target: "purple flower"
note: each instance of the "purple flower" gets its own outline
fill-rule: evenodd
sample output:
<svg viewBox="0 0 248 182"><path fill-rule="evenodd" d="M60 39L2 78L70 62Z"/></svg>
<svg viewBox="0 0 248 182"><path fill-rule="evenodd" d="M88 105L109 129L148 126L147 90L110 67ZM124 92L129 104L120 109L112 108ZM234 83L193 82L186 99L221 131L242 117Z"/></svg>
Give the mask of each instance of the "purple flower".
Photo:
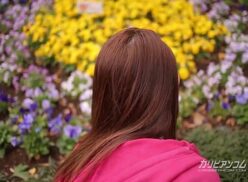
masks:
<svg viewBox="0 0 248 182"><path fill-rule="evenodd" d="M29 110L24 108L20 108L19 112L23 115L28 112L29 112Z"/></svg>
<svg viewBox="0 0 248 182"><path fill-rule="evenodd" d="M46 99L42 101L42 108L45 110L49 109L51 105L49 100Z"/></svg>
<svg viewBox="0 0 248 182"><path fill-rule="evenodd" d="M222 102L222 108L226 110L230 109L230 104L227 102Z"/></svg>
<svg viewBox="0 0 248 182"><path fill-rule="evenodd" d="M42 90L39 88L35 88L33 92L34 93L34 97L38 97L42 94Z"/></svg>
<svg viewBox="0 0 248 182"><path fill-rule="evenodd" d="M229 7L227 4L221 1L219 2L217 2L213 4L211 9L208 13L208 16L213 19L220 19L222 15L224 15L228 14L230 8Z"/></svg>
<svg viewBox="0 0 248 182"><path fill-rule="evenodd" d="M236 95L235 98L237 103L242 105L246 104L248 100L247 99L244 94L238 94L240 95Z"/></svg>
<svg viewBox="0 0 248 182"><path fill-rule="evenodd" d="M19 90L20 86L19 79L19 77L15 76L12 81L13 87L14 85L15 90Z"/></svg>
<svg viewBox="0 0 248 182"><path fill-rule="evenodd" d="M244 98L248 100L248 90L245 89L245 93L243 94Z"/></svg>
<svg viewBox="0 0 248 182"><path fill-rule="evenodd" d="M22 134L26 131L31 128L32 124L34 121L34 117L33 115L29 113L30 114L26 114L23 116L23 120L22 123L20 123L18 127L19 127L20 131Z"/></svg>
<svg viewBox="0 0 248 182"><path fill-rule="evenodd" d="M220 69L222 73L226 73L228 69L232 66L232 62L230 61L225 60L221 62Z"/></svg>
<svg viewBox="0 0 248 182"><path fill-rule="evenodd" d="M46 113L48 118L51 119L54 109L51 107L47 109L46 108L45 113Z"/></svg>
<svg viewBox="0 0 248 182"><path fill-rule="evenodd" d="M27 3L27 0L19 0L20 4L23 4Z"/></svg>
<svg viewBox="0 0 248 182"><path fill-rule="evenodd" d="M25 98L27 99L24 99L23 104L22 104L25 109L29 109L31 111L35 111L36 110L38 106L36 102L29 98Z"/></svg>
<svg viewBox="0 0 248 182"><path fill-rule="evenodd" d="M24 91L26 88L25 96L28 97L38 97L42 94L42 90L39 88L32 89L23 87Z"/></svg>
<svg viewBox="0 0 248 182"><path fill-rule="evenodd" d="M3 102L8 102L8 96L5 94L1 92L0 93L0 101Z"/></svg>
<svg viewBox="0 0 248 182"><path fill-rule="evenodd" d="M25 96L28 97L32 97L33 95L33 89L26 89Z"/></svg>
<svg viewBox="0 0 248 182"><path fill-rule="evenodd" d="M235 100L235 96L231 95L228 95L228 100L231 101Z"/></svg>
<svg viewBox="0 0 248 182"><path fill-rule="evenodd" d="M27 109L30 108L31 104L35 103L34 102L32 99L28 98L27 98L23 100L22 106Z"/></svg>
<svg viewBox="0 0 248 182"><path fill-rule="evenodd" d="M243 64L248 63L248 52L245 52L242 56L242 63L245 63Z"/></svg>
<svg viewBox="0 0 248 182"><path fill-rule="evenodd" d="M21 142L19 138L18 140L18 138L14 136L15 137L11 137L10 142L13 147L14 147L18 146Z"/></svg>
<svg viewBox="0 0 248 182"><path fill-rule="evenodd" d="M5 5L9 3L9 0L1 0L0 3L0 4Z"/></svg>
<svg viewBox="0 0 248 182"><path fill-rule="evenodd" d="M23 116L23 123L30 124L32 124L34 120L34 118L32 114L27 114Z"/></svg>
<svg viewBox="0 0 248 182"><path fill-rule="evenodd" d="M60 131L60 129L62 125L62 115L61 114L59 115L55 118L50 121L49 120L48 126L51 132L54 133L59 133Z"/></svg>
<svg viewBox="0 0 248 182"><path fill-rule="evenodd" d="M0 102L6 102L13 103L14 101L14 99L9 97L8 95L1 91L0 92Z"/></svg>
<svg viewBox="0 0 248 182"><path fill-rule="evenodd" d="M236 54L234 53L228 53L225 55L225 59L227 62L231 62L235 60L236 58Z"/></svg>
<svg viewBox="0 0 248 182"><path fill-rule="evenodd" d="M49 74L48 70L45 68L40 67L33 65L31 65L24 71L21 82L22 81L25 83L21 85L21 90L25 91L25 93L26 97L35 98L40 96L41 95L46 95L50 98L48 99L57 100L59 97L59 91L58 91L54 82L55 77ZM36 79L31 79L34 78Z"/></svg>
<svg viewBox="0 0 248 182"><path fill-rule="evenodd" d="M31 111L35 111L38 107L38 105L35 101L32 105L31 103L30 110Z"/></svg>
<svg viewBox="0 0 248 182"><path fill-rule="evenodd" d="M59 94L58 90L54 87L48 87L48 90L49 94L48 92L49 97L55 100L57 100L59 98Z"/></svg>
<svg viewBox="0 0 248 182"><path fill-rule="evenodd" d="M210 63L208 66L207 70L207 74L208 76L212 76L212 74L216 72L218 70L218 66L213 63Z"/></svg>
<svg viewBox="0 0 248 182"><path fill-rule="evenodd" d="M80 126L66 125L64 128L64 133L67 137L75 139L75 138L79 137L80 133L81 133L82 129Z"/></svg>
<svg viewBox="0 0 248 182"><path fill-rule="evenodd" d="M64 118L66 122L69 122L71 120L72 116L71 112L70 114L69 112L68 114L66 114Z"/></svg>
<svg viewBox="0 0 248 182"><path fill-rule="evenodd" d="M220 95L220 94L221 93L217 92L215 93L213 98L216 100L218 100Z"/></svg>
<svg viewBox="0 0 248 182"><path fill-rule="evenodd" d="M206 98L211 99L212 99L213 95L213 93L211 91L210 87L208 85L204 85L202 88L203 94L204 94Z"/></svg>
<svg viewBox="0 0 248 182"><path fill-rule="evenodd" d="M206 107L207 112L211 111L211 110L213 107L213 103L210 101L208 101Z"/></svg>
<svg viewBox="0 0 248 182"><path fill-rule="evenodd" d="M244 44L236 42L232 42L230 45L231 50L236 53L244 51L245 47L244 48Z"/></svg>

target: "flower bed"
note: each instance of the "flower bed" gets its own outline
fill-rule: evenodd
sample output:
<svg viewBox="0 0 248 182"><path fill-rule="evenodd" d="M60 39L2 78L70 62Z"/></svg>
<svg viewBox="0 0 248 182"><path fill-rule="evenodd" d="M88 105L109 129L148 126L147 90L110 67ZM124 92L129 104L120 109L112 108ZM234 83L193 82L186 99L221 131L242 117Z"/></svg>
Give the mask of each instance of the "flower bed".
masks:
<svg viewBox="0 0 248 182"><path fill-rule="evenodd" d="M37 45L35 52L36 56L52 58L53 60L67 64L76 64L78 69L86 71L87 74L93 75L94 63L96 57L103 43L114 33L126 27L132 26L152 29L157 32L162 38L172 49L177 59L181 79L187 79L190 75L196 71L195 60L199 59L199 55L208 55L215 50L215 43L227 32L225 27L219 23L215 23L206 16L200 14L193 10L192 5L185 0L176 0L172 1L164 0L147 1L145 7L142 1L134 1L120 0L116 1L108 0L104 1L104 10L102 13L90 15L86 14L79 14L76 8L76 1L59 0L55 2L52 8L41 12L35 17L35 21L24 27L24 32L31 38L31 44Z"/></svg>
<svg viewBox="0 0 248 182"><path fill-rule="evenodd" d="M12 161L18 161L28 163L27 159L48 160L46 156L51 155L51 152L54 148L58 150L57 154L64 154L71 150L78 138L90 129L88 125L91 109L91 96L92 78L84 73L72 70L66 70L62 67L55 65L44 64L34 55L33 48L25 43L28 39L22 31L24 25L29 22L33 22L37 13L52 5L52 1L35 0L31 2L25 1L17 2L1 1L0 8L1 12L0 16L1 20L0 28L1 32L0 54L0 155L1 170L10 173L9 168L5 168L4 165ZM24 160L20 159L13 159L14 155L9 156L6 152L10 153L20 150ZM7 160L1 158L7 157Z"/></svg>
<svg viewBox="0 0 248 182"><path fill-rule="evenodd" d="M206 70L199 70L199 72L183 83L186 89L183 89L181 93L181 118L188 118L197 108L201 104L204 108L199 112L203 115L207 115L217 120L217 122L225 122L225 123L233 126L237 123L240 125L244 125L248 123L248 66L248 33L247 31L248 15L247 9L240 11L240 8L245 8L244 4L239 7L230 7L222 1L214 3L207 1L204 3L197 1L193 1L197 9L201 5L201 10L214 20L225 24L230 33L225 36L225 43L226 45L222 51L218 53L218 56L215 60L213 56L212 62L207 66Z"/></svg>

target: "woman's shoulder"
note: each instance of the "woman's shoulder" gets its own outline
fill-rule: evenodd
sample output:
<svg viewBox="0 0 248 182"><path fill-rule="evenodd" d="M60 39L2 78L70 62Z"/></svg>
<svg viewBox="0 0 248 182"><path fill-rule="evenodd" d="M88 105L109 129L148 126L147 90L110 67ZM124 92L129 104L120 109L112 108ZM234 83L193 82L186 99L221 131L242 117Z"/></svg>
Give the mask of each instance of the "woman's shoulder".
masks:
<svg viewBox="0 0 248 182"><path fill-rule="evenodd" d="M110 176L113 181L153 181L160 182L177 180L178 181L190 181L186 179L192 179L191 181L203 181L206 179L213 182L220 181L218 175L214 170L207 172L200 169L201 161L206 160L200 155L199 151L195 145L187 141L183 140L182 141L170 139L162 139L140 138L142 139L131 140L126 142L121 145L110 155L103 161L96 173L94 179L108 180ZM114 177L110 174L116 174Z"/></svg>

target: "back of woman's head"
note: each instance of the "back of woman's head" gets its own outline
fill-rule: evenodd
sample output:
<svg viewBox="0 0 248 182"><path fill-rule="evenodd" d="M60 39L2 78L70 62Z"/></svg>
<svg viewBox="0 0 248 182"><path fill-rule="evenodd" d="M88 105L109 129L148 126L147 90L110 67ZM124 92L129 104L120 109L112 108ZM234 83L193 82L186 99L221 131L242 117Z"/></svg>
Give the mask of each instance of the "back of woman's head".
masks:
<svg viewBox="0 0 248 182"><path fill-rule="evenodd" d="M92 120L91 121L92 128L91 132L84 136L79 143L78 147L73 151L59 168L56 179L64 179L64 181L69 181L83 169L87 169L92 172L95 165L119 145L128 140L147 137L156 138L162 137L165 138L175 138L175 130L178 107L178 77L175 58L169 47L161 41L160 37L151 30L132 28L128 28L116 34L107 41L99 53L96 63L93 86Z"/></svg>

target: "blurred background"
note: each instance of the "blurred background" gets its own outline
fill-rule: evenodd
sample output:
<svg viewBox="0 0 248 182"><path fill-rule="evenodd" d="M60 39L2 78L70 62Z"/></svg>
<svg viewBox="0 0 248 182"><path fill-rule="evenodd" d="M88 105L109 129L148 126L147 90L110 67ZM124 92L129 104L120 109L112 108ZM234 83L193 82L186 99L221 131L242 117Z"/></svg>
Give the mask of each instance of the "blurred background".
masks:
<svg viewBox="0 0 248 182"><path fill-rule="evenodd" d="M171 47L177 60L177 66L181 80L180 87L180 109L177 127L177 139L186 139L195 143L201 151L202 155L210 160L221 161L248 161L248 22L248 0L242 0L100 0L0 0L0 181L51 181L57 165L73 147L79 138L90 130L91 99L92 95L92 79L94 75L95 59L104 42L117 31L129 27L135 27L152 29L160 35L163 41ZM218 171L223 181L248 181L247 165L244 170Z"/></svg>

